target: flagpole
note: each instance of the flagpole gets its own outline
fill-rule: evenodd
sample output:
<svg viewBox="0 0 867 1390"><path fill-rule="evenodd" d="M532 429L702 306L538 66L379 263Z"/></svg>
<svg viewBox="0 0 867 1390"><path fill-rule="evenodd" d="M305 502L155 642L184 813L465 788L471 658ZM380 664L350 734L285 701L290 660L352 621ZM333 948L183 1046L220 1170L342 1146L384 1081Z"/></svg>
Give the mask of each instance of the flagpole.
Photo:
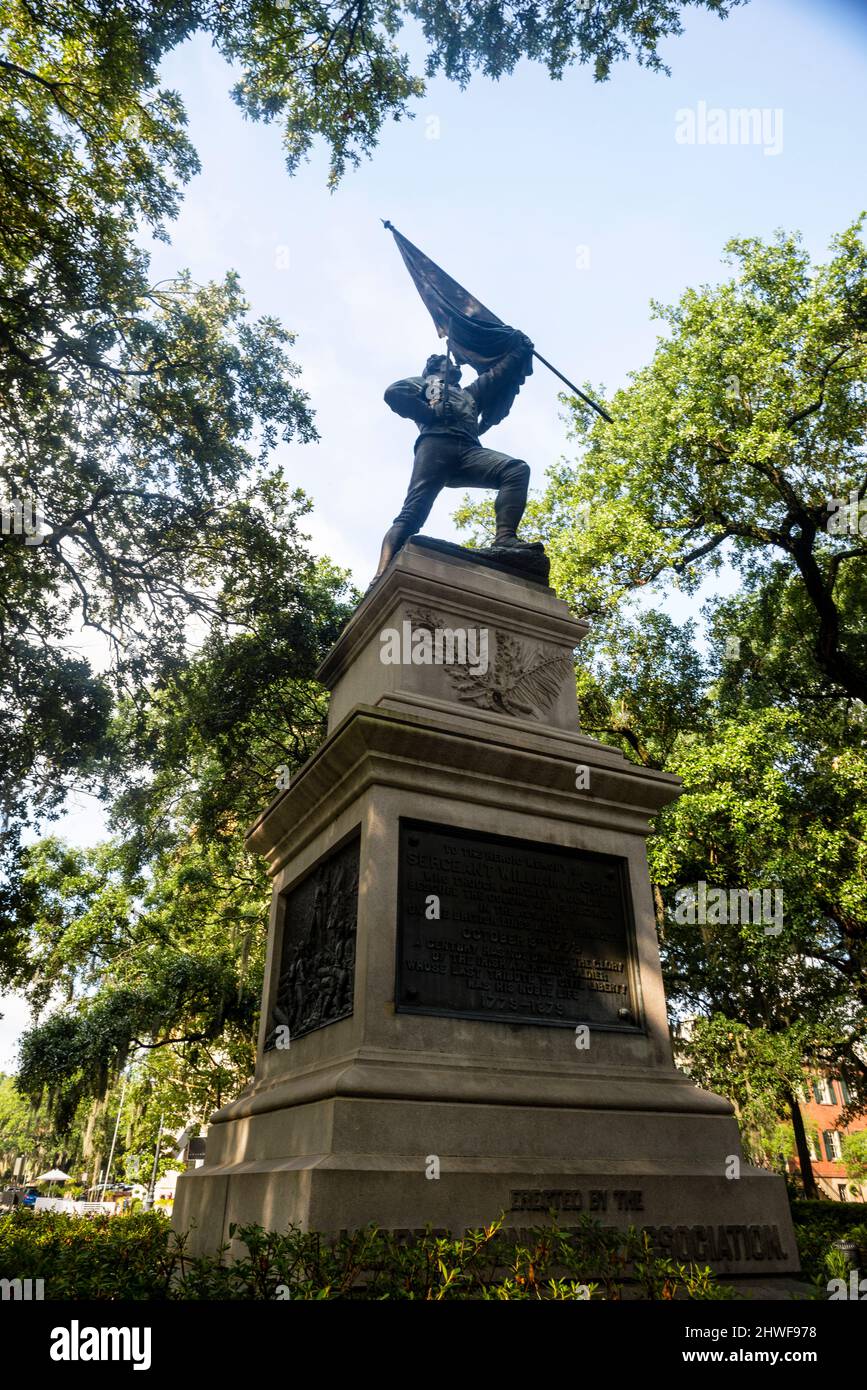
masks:
<svg viewBox="0 0 867 1390"><path fill-rule="evenodd" d="M570 381L534 348L533 356L544 365L590 407L609 423L613 423L612 418L605 409L585 394Z"/></svg>

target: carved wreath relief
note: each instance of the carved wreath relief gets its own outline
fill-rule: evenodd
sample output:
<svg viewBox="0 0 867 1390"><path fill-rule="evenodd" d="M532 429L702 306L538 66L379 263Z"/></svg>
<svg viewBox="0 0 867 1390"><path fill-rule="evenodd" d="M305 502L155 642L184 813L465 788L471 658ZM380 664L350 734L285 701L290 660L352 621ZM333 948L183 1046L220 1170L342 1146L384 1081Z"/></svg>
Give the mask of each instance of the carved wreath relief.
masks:
<svg viewBox="0 0 867 1390"><path fill-rule="evenodd" d="M560 650L522 641L499 629L495 629L495 652L484 668L458 660L446 660L443 664L458 700L485 709L514 716L543 716L553 707L560 695L563 682L574 674L571 658ZM425 610L409 614L413 628L434 634L455 631L443 618Z"/></svg>

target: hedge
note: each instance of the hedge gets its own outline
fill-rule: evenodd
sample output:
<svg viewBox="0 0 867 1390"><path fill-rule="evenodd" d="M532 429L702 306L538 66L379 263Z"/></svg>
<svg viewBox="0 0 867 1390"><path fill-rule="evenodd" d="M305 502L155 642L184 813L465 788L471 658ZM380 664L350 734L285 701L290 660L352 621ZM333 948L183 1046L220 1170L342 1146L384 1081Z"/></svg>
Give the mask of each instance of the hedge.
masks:
<svg viewBox="0 0 867 1390"><path fill-rule="evenodd" d="M568 1233L553 1225L507 1239L500 1231L501 1222L459 1238L437 1236L433 1231L408 1241L372 1227L331 1240L293 1228L278 1234L254 1225L234 1230L233 1261L220 1256L193 1259L185 1253L185 1242L158 1213L92 1217L18 1210L0 1219L0 1278L43 1278L45 1299L217 1299L580 1300L631 1297L664 1300L675 1298L717 1299L734 1297L733 1291L718 1283L708 1267L681 1264L653 1253L646 1235L603 1227L588 1218Z"/></svg>

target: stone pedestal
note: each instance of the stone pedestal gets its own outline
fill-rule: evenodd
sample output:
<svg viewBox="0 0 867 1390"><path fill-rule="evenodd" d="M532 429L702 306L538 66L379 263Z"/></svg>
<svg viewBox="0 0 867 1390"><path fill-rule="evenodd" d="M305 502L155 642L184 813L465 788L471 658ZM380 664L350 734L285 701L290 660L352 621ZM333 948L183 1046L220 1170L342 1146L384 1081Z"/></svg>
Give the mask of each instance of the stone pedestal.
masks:
<svg viewBox="0 0 867 1390"><path fill-rule="evenodd" d="M783 1181L744 1162L730 1102L698 1089L672 1062L645 849L651 816L678 794L678 778L633 766L620 753L580 734L571 654L586 630L549 588L422 537L406 546L380 583L368 593L320 670L332 693L327 740L251 828L248 844L267 859L274 882L257 1067L252 1085L212 1118L205 1165L180 1177L174 1217L198 1252L219 1246L232 1222L336 1231L374 1223L393 1230L478 1227L506 1212L506 1227L526 1227L588 1211L607 1224L653 1227L659 1249L734 1274L762 1275L796 1271L798 1263Z"/></svg>

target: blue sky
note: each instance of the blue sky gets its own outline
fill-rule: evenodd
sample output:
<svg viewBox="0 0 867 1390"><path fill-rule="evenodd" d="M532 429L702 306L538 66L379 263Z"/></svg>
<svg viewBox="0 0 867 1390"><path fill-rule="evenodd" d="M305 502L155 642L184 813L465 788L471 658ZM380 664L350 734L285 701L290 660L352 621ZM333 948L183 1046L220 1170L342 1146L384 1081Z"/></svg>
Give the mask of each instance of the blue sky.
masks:
<svg viewBox="0 0 867 1390"><path fill-rule="evenodd" d="M314 500L313 541L366 582L375 566L381 534L401 503L412 457L413 427L386 410L381 394L391 380L417 371L438 340L380 218L386 217L502 317L529 333L543 353L571 377L615 386L652 353L657 329L648 312L649 298L674 299L689 285L722 277L721 248L731 234L769 235L776 227L801 228L816 255L859 209L866 169L863 95L867 79L867 29L847 7L793 0L755 0L725 21L695 14L682 38L666 45L671 79L622 65L608 84L595 84L582 68L553 84L542 68L528 63L499 84L477 78L466 92L439 80L416 105L416 120L388 125L375 156L329 194L324 148L291 180L283 169L279 130L245 122L228 97L229 71L205 44L189 44L167 63L165 78L183 92L204 171L189 188L171 246L155 249L154 270L164 275L186 264L200 280L237 268L255 311L274 313L299 334L296 352L317 411L322 443L284 451L287 468ZM536 482L565 446L555 379L539 366L510 417L487 441L529 460ZM710 107L782 110L783 152L767 156L761 147L677 144L676 111L703 103ZM455 495L443 495L426 529L449 536ZM579 269L577 247L589 248L589 268Z"/></svg>
<svg viewBox="0 0 867 1390"><path fill-rule="evenodd" d="M624 64L601 86L580 68L553 84L542 68L527 64L498 84L476 78L466 92L437 80L415 105L416 120L387 126L375 155L329 194L324 147L290 180L284 168L278 128L247 123L228 95L233 75L206 43L193 42L170 56L163 77L184 96L203 171L189 186L170 244L153 247L154 280L188 267L199 282L238 270L254 313L274 314L299 335L294 351L317 413L321 443L281 450L288 474L316 503L309 527L315 549L351 570L363 586L374 570L381 537L402 500L412 460L413 427L389 412L381 397L389 381L418 371L438 340L380 217L393 223L504 319L530 334L540 351L580 384L586 377L610 392L651 356L658 327L650 320L649 299L675 300L686 287L725 278L721 247L731 235L769 236L775 228L799 229L816 257L867 202L865 119L867 80L867 2L861 0L754 0L722 22L706 14L689 15L685 35L665 45L670 79ZM535 484L566 448L554 377L538 366L508 420L486 437L490 444L528 459ZM707 106L782 111L782 151L766 155L761 145L678 144L676 112ZM102 821L92 801L84 796L54 829L76 843L91 843L102 835ZM12 1040L26 1020L20 1001L6 1000L0 1030L0 1067L13 1064ZM445 493L424 529L454 538L450 516L459 494Z"/></svg>

